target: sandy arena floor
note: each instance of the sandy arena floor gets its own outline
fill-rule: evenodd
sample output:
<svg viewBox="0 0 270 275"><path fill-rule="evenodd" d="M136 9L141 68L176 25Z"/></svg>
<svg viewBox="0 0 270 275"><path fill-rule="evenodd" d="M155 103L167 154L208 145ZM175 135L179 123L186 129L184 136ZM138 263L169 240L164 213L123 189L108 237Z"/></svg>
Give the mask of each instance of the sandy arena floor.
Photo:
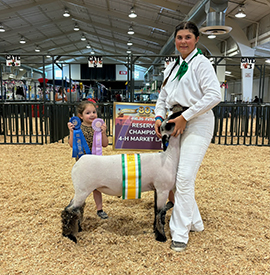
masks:
<svg viewBox="0 0 270 275"><path fill-rule="evenodd" d="M166 233L168 240L165 244L155 241L152 226L154 218L153 192L143 193L141 200L124 201L120 198L103 195L104 210L109 214L109 220L102 220L97 217L92 194L87 199L82 232L78 234L78 245L61 236L61 212L73 196L73 189L70 172L75 160L71 158L71 150L66 142L40 146L28 145L0 145L1 174L0 181L1 186L0 203L2 211L0 218L0 274L6 275L21 274L45 275L88 274L102 275L143 274L203 274L270 274L270 230L269 208L270 198L270 147L210 145L196 180L196 199L204 221L205 231L200 233L190 233L190 238L186 252L175 253L169 247L171 241L168 224L172 209L167 213L166 224ZM105 155L118 153L109 146L104 151Z"/></svg>

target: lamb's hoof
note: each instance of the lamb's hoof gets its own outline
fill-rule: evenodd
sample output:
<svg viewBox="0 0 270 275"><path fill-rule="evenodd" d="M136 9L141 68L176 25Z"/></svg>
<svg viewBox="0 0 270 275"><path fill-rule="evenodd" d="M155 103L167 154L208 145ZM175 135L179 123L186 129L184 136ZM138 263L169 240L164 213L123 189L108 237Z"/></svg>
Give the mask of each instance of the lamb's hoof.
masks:
<svg viewBox="0 0 270 275"><path fill-rule="evenodd" d="M156 241L162 242L166 242L167 241L167 237L166 236L161 234L158 232L156 232L155 236L156 234L156 239L155 237Z"/></svg>
<svg viewBox="0 0 270 275"><path fill-rule="evenodd" d="M63 236L68 238L77 244L77 239L74 235L70 234L68 235L63 235Z"/></svg>
<svg viewBox="0 0 270 275"><path fill-rule="evenodd" d="M169 201L168 203L167 201L166 207L166 211L167 211L173 207L174 206L173 202Z"/></svg>

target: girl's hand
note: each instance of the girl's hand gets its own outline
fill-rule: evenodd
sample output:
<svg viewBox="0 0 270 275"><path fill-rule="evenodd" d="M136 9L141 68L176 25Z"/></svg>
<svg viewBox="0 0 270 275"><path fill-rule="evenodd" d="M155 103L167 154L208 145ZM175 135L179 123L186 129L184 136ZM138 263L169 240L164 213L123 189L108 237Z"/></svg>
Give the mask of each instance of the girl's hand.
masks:
<svg viewBox="0 0 270 275"><path fill-rule="evenodd" d="M172 134L170 135L176 137L180 134L183 134L184 130L185 130L187 121L186 122L185 118L181 115L179 116L174 119L169 120L168 123L175 123L175 128Z"/></svg>
<svg viewBox="0 0 270 275"><path fill-rule="evenodd" d="M71 122L68 122L67 124L68 128L70 131L71 132L73 132L74 126Z"/></svg>
<svg viewBox="0 0 270 275"><path fill-rule="evenodd" d="M107 127L105 123L101 126L102 138L102 147L107 147L109 143L109 141L106 133Z"/></svg>
<svg viewBox="0 0 270 275"><path fill-rule="evenodd" d="M160 127L162 123L159 119L155 121L155 129L156 133L159 138L162 138L160 131Z"/></svg>
<svg viewBox="0 0 270 275"><path fill-rule="evenodd" d="M102 125L101 126L101 130L102 134L106 134L107 127L105 123Z"/></svg>

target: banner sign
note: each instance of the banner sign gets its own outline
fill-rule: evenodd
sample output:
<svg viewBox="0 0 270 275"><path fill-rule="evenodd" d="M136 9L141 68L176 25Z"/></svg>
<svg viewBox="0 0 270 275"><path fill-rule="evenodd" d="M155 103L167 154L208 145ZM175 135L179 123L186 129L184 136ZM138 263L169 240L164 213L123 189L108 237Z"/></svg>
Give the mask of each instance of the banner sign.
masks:
<svg viewBox="0 0 270 275"><path fill-rule="evenodd" d="M127 71L119 71L119 74L122 75L127 75Z"/></svg>
<svg viewBox="0 0 270 275"><path fill-rule="evenodd" d="M103 57L101 56L89 56L88 59L88 67L93 68L102 68L103 66Z"/></svg>
<svg viewBox="0 0 270 275"><path fill-rule="evenodd" d="M162 150L162 144L161 140L157 136L154 128L155 122L155 115L154 111L155 107L155 104L123 103L114 102L113 117L113 150Z"/></svg>
<svg viewBox="0 0 270 275"><path fill-rule="evenodd" d="M255 58L241 58L241 64L240 68L243 69L254 69L255 65Z"/></svg>
<svg viewBox="0 0 270 275"><path fill-rule="evenodd" d="M20 56L18 55L6 55L6 66L19 66L21 65L20 60Z"/></svg>
<svg viewBox="0 0 270 275"><path fill-rule="evenodd" d="M175 61L177 57L165 57L165 65L164 63L165 68L170 64L175 62Z"/></svg>

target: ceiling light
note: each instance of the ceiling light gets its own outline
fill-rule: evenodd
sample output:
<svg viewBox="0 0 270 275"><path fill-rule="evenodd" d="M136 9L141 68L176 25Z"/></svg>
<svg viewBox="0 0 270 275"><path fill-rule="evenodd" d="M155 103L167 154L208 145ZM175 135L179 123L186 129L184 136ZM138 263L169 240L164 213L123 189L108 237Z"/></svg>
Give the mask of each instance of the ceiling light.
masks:
<svg viewBox="0 0 270 275"><path fill-rule="evenodd" d="M266 59L265 62L269 64L270 63L270 59Z"/></svg>
<svg viewBox="0 0 270 275"><path fill-rule="evenodd" d="M74 31L79 31L80 30L78 24L76 22L74 26Z"/></svg>
<svg viewBox="0 0 270 275"><path fill-rule="evenodd" d="M82 41L86 41L86 38L84 34L82 34L81 39Z"/></svg>
<svg viewBox="0 0 270 275"><path fill-rule="evenodd" d="M19 68L19 71L23 71L24 69L23 68Z"/></svg>
<svg viewBox="0 0 270 275"><path fill-rule="evenodd" d="M134 33L134 31L132 27L130 27L128 31L129 36L130 35L133 35Z"/></svg>
<svg viewBox="0 0 270 275"><path fill-rule="evenodd" d="M22 44L25 44L26 42L25 38L22 36L20 40L21 45Z"/></svg>
<svg viewBox="0 0 270 275"><path fill-rule="evenodd" d="M45 56L48 58L52 58L51 57L49 54Z"/></svg>
<svg viewBox="0 0 270 275"><path fill-rule="evenodd" d="M91 51L91 54L94 55L96 53L93 51Z"/></svg>
<svg viewBox="0 0 270 275"><path fill-rule="evenodd" d="M64 17L69 17L70 15L70 14L68 10L65 10L65 12L63 14Z"/></svg>
<svg viewBox="0 0 270 275"><path fill-rule="evenodd" d="M133 44L130 39L129 39L127 43L128 46L132 46Z"/></svg>
<svg viewBox="0 0 270 275"><path fill-rule="evenodd" d="M131 54L131 50L129 48L126 52L129 54Z"/></svg>
<svg viewBox="0 0 270 275"><path fill-rule="evenodd" d="M247 16L246 15L243 7L240 6L238 10L237 14L235 14L235 17L239 18L243 18Z"/></svg>
<svg viewBox="0 0 270 275"><path fill-rule="evenodd" d="M86 48L90 49L91 47L89 43L88 43L86 47Z"/></svg>
<svg viewBox="0 0 270 275"><path fill-rule="evenodd" d="M35 51L36 52L40 52L40 50L39 46L36 46Z"/></svg>
<svg viewBox="0 0 270 275"><path fill-rule="evenodd" d="M215 36L217 35L212 34L208 35L209 40L210 39L213 39L217 37Z"/></svg>
<svg viewBox="0 0 270 275"><path fill-rule="evenodd" d="M2 24L0 22L0 32L5 32L5 30Z"/></svg>
<svg viewBox="0 0 270 275"><path fill-rule="evenodd" d="M130 11L129 17L132 18L136 18L137 17L137 13L136 15L134 8L132 7Z"/></svg>

